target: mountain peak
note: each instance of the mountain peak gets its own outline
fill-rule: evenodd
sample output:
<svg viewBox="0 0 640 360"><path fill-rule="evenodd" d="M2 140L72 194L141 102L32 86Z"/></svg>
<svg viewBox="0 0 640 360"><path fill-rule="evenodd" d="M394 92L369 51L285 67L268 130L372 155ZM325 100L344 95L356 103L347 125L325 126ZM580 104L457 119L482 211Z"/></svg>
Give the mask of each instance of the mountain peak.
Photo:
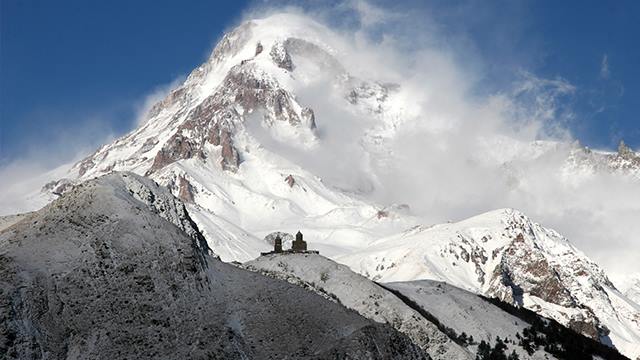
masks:
<svg viewBox="0 0 640 360"><path fill-rule="evenodd" d="M499 209L461 221L427 227L406 211L376 203L376 192L390 184L382 179L402 157L395 152L405 124L417 119L406 107L415 104L415 88L357 77L358 69L350 69L344 43L329 29L305 17L291 14L277 14L243 23L222 37L208 60L192 72L186 80L149 111L146 122L132 132L103 147L76 164L64 176L47 185L43 192L53 197L72 189L72 185L115 171L127 171L146 176L169 188L172 193L187 201L185 205L211 249L225 261L247 261L270 249L269 233L292 233L301 228L312 247L376 280L408 280L431 278L531 308L593 337L606 336L605 325L616 324L612 337L617 341L631 327L627 321L634 314L618 314L607 304L611 286L603 271L556 232L541 226L516 209ZM490 156L485 168L497 172L546 156L569 157L570 163L594 169L628 168L635 172L640 166L616 154L574 149L559 142L524 142L501 135L497 141L486 141L492 153L508 149L506 156ZM513 176L518 182L524 177L515 170ZM349 178L349 184L342 187L342 178ZM356 162L345 161L347 156L355 158Z"/></svg>

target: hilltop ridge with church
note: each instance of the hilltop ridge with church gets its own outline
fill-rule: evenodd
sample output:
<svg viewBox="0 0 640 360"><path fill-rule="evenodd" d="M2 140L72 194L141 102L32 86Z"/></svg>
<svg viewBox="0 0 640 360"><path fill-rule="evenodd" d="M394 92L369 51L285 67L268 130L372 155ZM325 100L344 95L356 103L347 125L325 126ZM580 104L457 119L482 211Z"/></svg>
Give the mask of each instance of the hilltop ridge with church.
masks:
<svg viewBox="0 0 640 360"><path fill-rule="evenodd" d="M282 244L282 238L278 234L274 240L274 247L273 251L260 253L262 256L272 254L302 253L319 254L319 251L315 250L308 250L307 246L307 242L303 240L303 235L299 230L296 234L295 239L292 243L292 248L284 251Z"/></svg>

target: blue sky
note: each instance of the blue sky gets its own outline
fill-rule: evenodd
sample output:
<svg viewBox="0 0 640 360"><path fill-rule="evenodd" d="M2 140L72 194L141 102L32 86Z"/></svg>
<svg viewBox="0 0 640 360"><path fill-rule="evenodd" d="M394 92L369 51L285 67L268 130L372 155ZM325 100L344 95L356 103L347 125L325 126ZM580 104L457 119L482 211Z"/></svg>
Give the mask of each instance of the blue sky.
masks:
<svg viewBox="0 0 640 360"><path fill-rule="evenodd" d="M239 1L93 1L58 1L0 0L0 165L31 154L48 154L55 150L61 154L50 161L63 160L86 146L102 142L107 134L120 135L134 126L137 111L148 94L188 73L204 60L224 30L238 22L251 3ZM640 13L640 1L496 1L381 2L383 6L409 8L428 12L441 22L443 32L452 39L466 39L458 43L473 49L470 53L480 56L486 65L486 77L482 82L491 91L499 91L513 72L523 69L541 77L566 79L578 89L562 103L576 115L568 125L581 142L593 147L614 147L621 138L636 149L640 147Z"/></svg>

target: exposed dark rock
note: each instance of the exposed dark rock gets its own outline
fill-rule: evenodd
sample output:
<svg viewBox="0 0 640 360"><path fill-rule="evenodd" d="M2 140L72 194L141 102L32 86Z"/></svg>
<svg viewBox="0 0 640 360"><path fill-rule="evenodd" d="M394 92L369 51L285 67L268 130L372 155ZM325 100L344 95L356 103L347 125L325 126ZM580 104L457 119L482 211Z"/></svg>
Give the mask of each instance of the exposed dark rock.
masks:
<svg viewBox="0 0 640 360"><path fill-rule="evenodd" d="M186 87L180 87L170 92L170 93L162 100L153 105L144 118L148 119L152 118L156 116L166 109L177 103L185 101L188 94Z"/></svg>
<svg viewBox="0 0 640 360"><path fill-rule="evenodd" d="M496 292L499 298L504 301L517 302L513 295L500 294L502 286L512 289L514 294L524 291L540 298L548 302L565 306L575 306L576 304L570 293L564 286L556 271L539 252L531 251L528 244L525 243L523 237L520 233L505 249L501 263L496 269L497 273L494 274L494 279L500 279L499 283L494 283L493 289L489 292ZM514 284L518 284L518 289L514 288Z"/></svg>
<svg viewBox="0 0 640 360"><path fill-rule="evenodd" d="M83 176L87 171L95 166L95 162L93 160L93 156L97 154L97 150L95 153L76 164L78 168L78 172L80 176Z"/></svg>
<svg viewBox="0 0 640 360"><path fill-rule="evenodd" d="M180 159L188 159L194 157L205 158L204 154L201 148L200 144L194 142L191 138L187 138L178 133L173 136L157 154L151 167L146 174L148 175Z"/></svg>
<svg viewBox="0 0 640 360"><path fill-rule="evenodd" d="M149 151L153 149L158 142L158 139L155 137L151 137L147 139L146 139L139 151L142 153L148 152Z"/></svg>
<svg viewBox="0 0 640 360"><path fill-rule="evenodd" d="M627 146L624 142L625 141L621 140L618 147L618 155L622 157L628 158L629 157L635 157L635 154L632 149Z"/></svg>
<svg viewBox="0 0 640 360"><path fill-rule="evenodd" d="M224 170L228 170L233 172L237 171L240 161L238 153L234 146L230 133L227 131L222 131L220 140L222 148L221 153L221 158L220 162L221 166Z"/></svg>
<svg viewBox="0 0 640 360"><path fill-rule="evenodd" d="M285 182L292 188L296 183L294 177L290 174L285 178Z"/></svg>
<svg viewBox="0 0 640 360"><path fill-rule="evenodd" d="M272 47L271 52L270 50L270 55L275 64L279 67L288 71L293 71L294 66L290 56L287 50L286 50L283 42L276 42Z"/></svg>
<svg viewBox="0 0 640 360"><path fill-rule="evenodd" d="M310 129L314 130L317 128L315 120L315 115L312 109L308 107L306 107L302 109L301 113L302 119L304 123L309 125Z"/></svg>
<svg viewBox="0 0 640 360"><path fill-rule="evenodd" d="M43 192L50 192L55 195L59 196L70 190L74 185L72 181L68 179L64 178L59 180L50 182L44 185L42 189Z"/></svg>
<svg viewBox="0 0 640 360"><path fill-rule="evenodd" d="M189 203L193 203L194 201L193 188L190 182L184 176L179 176L178 181L178 198L183 201Z"/></svg>

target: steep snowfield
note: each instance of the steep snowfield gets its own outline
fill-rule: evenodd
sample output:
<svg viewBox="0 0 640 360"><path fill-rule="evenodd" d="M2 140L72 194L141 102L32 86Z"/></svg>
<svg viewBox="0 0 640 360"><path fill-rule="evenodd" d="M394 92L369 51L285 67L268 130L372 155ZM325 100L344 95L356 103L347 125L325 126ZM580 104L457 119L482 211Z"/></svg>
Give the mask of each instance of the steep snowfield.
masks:
<svg viewBox="0 0 640 360"><path fill-rule="evenodd" d="M620 290L624 293L626 297L635 302L635 303L640 305L640 274L630 274L626 280L626 281L620 284Z"/></svg>
<svg viewBox="0 0 640 360"><path fill-rule="evenodd" d="M244 264L247 269L257 271L267 275L294 283L301 282L319 292L324 293L336 298L339 303L355 311L368 318L381 323L387 323L408 336L434 359L473 359L476 354L465 349L453 342L432 323L410 308L393 295L368 279L353 272L347 267L334 262L320 255L310 254L270 254Z"/></svg>
<svg viewBox="0 0 640 360"><path fill-rule="evenodd" d="M367 249L335 259L377 281L402 281L424 279L444 281L472 292L493 296L507 302L524 306L570 327L577 331L606 343L611 342L624 354L635 358L640 342L640 314L638 306L623 295L614 287L601 269L556 232L545 228L533 222L517 211L506 209L483 214L461 222L414 228L399 235L375 241Z"/></svg>
<svg viewBox="0 0 640 360"><path fill-rule="evenodd" d="M317 358L384 359L392 358L425 359L425 355L410 340L387 325L374 323L345 308L301 288L226 264L211 256L204 240L182 204L167 191L151 181L132 174L117 173L82 184L38 212L29 215L0 233L0 354L7 359L75 358L108 359L136 358L141 359L212 358L219 359Z"/></svg>
<svg viewBox="0 0 640 360"><path fill-rule="evenodd" d="M541 318L533 319L522 316L517 317L475 294L442 282L430 280L417 280L419 281L386 283L385 287L401 294L430 313L437 319L443 319L444 325L451 328L458 334L464 333L468 336L472 336L474 342L483 341L491 344L495 341L496 337L500 337L508 348L507 353L515 350L521 358L531 358L544 359L555 358L550 354L546 353L546 349L540 346L530 355L521 345L520 339L523 335L526 327L531 329L531 325L528 321L540 321L544 323L549 323L548 319ZM591 348L591 354L594 359L605 358L626 358L602 345L602 349ZM573 353L566 348L569 353L569 358L591 358ZM554 341L571 341L568 339L558 338ZM589 341L584 339L582 350ZM559 354L560 358L565 357Z"/></svg>
<svg viewBox="0 0 640 360"><path fill-rule="evenodd" d="M497 336L504 340L510 340L505 344L509 347L508 354L514 349L521 358L555 358L541 350L530 356L520 347L516 345L517 341L515 334L522 334L524 329L530 325L522 320L481 299L475 294L468 292L445 283L429 280L419 280L421 281L387 283L384 285L400 292L422 307L447 326L455 330L457 334L465 333L477 342L482 341L493 344Z"/></svg>
<svg viewBox="0 0 640 360"><path fill-rule="evenodd" d="M31 189L27 203L12 207L19 211L34 210L77 184L113 171L131 171L159 182L187 204L188 210L214 252L224 261L248 261L271 247L263 238L274 231L294 232L301 229L309 243L321 253L374 278L389 280L438 279L471 290L519 303L596 338L600 337L632 355L640 337L638 308L614 289L600 269L553 231L531 226L506 231L501 210L459 223L438 225L428 230L404 205L380 206L367 197L377 188L379 172L397 161L389 144L404 124L418 119L412 89L355 75L360 64L342 64L341 51L348 46L329 29L303 16L279 14L245 23L223 36L207 61L192 72L186 80L150 110L142 126L68 168L58 169L33 184L49 182L41 191ZM617 154L594 151L572 144L549 141L529 143L507 137L477 139L486 145L486 151L471 155L474 161L490 165L507 176L526 183L517 164L550 155L567 158L561 174L571 181L578 181L593 172L604 171L640 176L640 156L621 144ZM335 111L317 119L312 105L321 100L328 102ZM308 90L320 86L332 89L327 99L310 96ZM362 168L352 169L353 162L343 162L345 154L358 157ZM440 127L436 118L423 126ZM523 241L516 241L518 232L522 232ZM351 121L345 128L340 121ZM482 240L485 233L493 237Z"/></svg>

